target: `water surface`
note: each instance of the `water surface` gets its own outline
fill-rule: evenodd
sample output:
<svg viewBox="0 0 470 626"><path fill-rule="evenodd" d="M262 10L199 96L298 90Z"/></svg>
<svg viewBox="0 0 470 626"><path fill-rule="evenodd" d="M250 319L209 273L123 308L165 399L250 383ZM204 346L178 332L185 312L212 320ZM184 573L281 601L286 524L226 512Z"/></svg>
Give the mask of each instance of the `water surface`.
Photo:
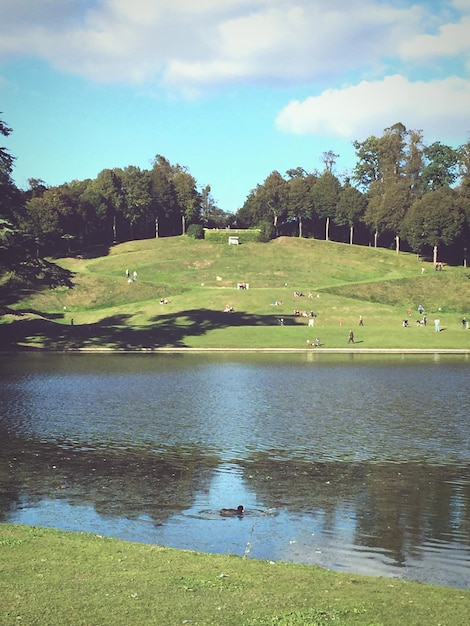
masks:
<svg viewBox="0 0 470 626"><path fill-rule="evenodd" d="M470 434L468 386L469 361L465 357L425 356L332 355L305 353L294 355L69 355L4 355L0 357L0 520L95 532L125 539L184 548L322 565L331 569L405 578L470 589ZM243 518L221 518L219 508L241 504L248 510Z"/></svg>

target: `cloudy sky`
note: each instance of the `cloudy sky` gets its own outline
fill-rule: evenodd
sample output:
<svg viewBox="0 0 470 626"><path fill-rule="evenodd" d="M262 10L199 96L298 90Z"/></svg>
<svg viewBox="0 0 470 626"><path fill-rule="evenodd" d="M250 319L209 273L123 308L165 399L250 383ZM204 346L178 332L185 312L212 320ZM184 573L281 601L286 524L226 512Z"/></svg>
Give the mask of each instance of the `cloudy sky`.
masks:
<svg viewBox="0 0 470 626"><path fill-rule="evenodd" d="M96 176L104 168L135 165L148 169L157 153L188 168L201 186L210 184L221 209L233 211L242 206L249 192L272 171L300 167L310 172L322 168L321 154L330 149L340 155L335 172L340 175L353 167L356 157L351 144L400 121L409 129L422 129L427 144L437 140L456 147L470 140L470 0L135 0L0 0L0 116L15 132L2 142L16 158L14 180L25 189L29 178L40 178L50 185Z"/></svg>

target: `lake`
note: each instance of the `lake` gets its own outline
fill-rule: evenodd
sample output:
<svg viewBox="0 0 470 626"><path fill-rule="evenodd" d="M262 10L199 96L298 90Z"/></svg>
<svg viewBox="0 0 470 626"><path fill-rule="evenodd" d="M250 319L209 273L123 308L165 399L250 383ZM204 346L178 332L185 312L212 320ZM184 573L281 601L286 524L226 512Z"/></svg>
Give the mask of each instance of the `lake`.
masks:
<svg viewBox="0 0 470 626"><path fill-rule="evenodd" d="M121 539L210 552L320 565L333 570L401 578L470 589L470 410L468 394L469 356L330 354L312 351L295 354L4 354L0 356L0 521L96 533ZM243 504L246 510L244 517L223 518L218 510Z"/></svg>

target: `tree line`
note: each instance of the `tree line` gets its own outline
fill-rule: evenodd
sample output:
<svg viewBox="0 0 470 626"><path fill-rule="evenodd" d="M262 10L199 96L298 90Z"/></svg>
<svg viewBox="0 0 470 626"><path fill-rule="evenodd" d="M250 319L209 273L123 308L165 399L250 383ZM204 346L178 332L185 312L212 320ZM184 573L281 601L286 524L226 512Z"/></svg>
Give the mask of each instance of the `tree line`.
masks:
<svg viewBox="0 0 470 626"><path fill-rule="evenodd" d="M29 178L27 190L17 189L12 178L14 159L6 148L0 148L0 263L5 267L22 260L74 252L97 245L109 245L134 239L185 234L190 229L199 234L203 227L260 228L260 239L265 241L281 235L318 238L383 247L397 246L423 254L436 254L439 247L453 261L460 262L466 255L470 229L470 142L456 149L437 141L426 146L421 131L409 130L400 122L384 130L380 137L371 136L361 142L353 141L357 159L352 171L341 179L334 173L338 155L331 151L322 154L323 171L308 172L300 167L289 169L283 176L275 170L248 195L242 207L234 214L222 211L212 197L210 185L200 186L185 166L173 165L162 155L157 155L148 170L132 165L124 168L103 169L94 179L77 180L57 186L48 186L40 179ZM7 136L13 131L0 119L0 135Z"/></svg>
<svg viewBox="0 0 470 626"><path fill-rule="evenodd" d="M437 141L426 146L421 131L408 130L401 122L385 129L381 137L371 136L361 142L353 141L357 160L351 172L340 180L333 171L338 155L329 150L322 155L324 171L308 173L301 167L288 170L284 176L275 170L250 193L237 215L237 224L248 227L261 226L266 238L284 235L330 239L374 246L395 246L423 254L436 256L439 247L454 261L466 257L470 228L470 141L456 149Z"/></svg>

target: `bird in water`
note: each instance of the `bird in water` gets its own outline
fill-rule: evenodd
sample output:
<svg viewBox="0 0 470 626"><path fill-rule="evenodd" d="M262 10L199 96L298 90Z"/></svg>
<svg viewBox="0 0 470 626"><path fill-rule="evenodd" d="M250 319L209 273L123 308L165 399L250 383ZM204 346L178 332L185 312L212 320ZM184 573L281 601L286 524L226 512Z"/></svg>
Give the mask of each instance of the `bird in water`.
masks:
<svg viewBox="0 0 470 626"><path fill-rule="evenodd" d="M240 504L236 509L234 508L222 508L220 511L220 515L227 517L234 516L243 516L244 512L244 507Z"/></svg>

